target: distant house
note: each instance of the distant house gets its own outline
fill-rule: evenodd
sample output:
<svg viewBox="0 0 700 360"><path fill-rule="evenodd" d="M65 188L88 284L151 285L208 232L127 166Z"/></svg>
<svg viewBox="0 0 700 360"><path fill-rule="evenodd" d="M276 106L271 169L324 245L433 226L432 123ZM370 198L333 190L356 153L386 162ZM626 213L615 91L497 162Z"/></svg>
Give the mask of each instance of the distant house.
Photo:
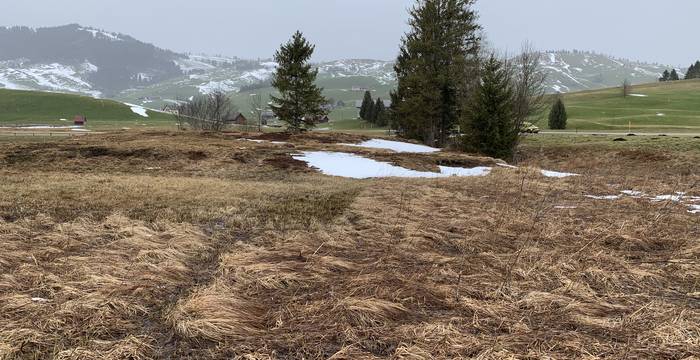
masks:
<svg viewBox="0 0 700 360"><path fill-rule="evenodd" d="M264 111L261 115L261 119L262 125L268 125L268 121L269 122L277 117L275 115L272 111Z"/></svg>
<svg viewBox="0 0 700 360"><path fill-rule="evenodd" d="M247 124L247 119L242 113L238 112L233 114L228 118L224 120L224 123L229 125L232 124L243 125Z"/></svg>
<svg viewBox="0 0 700 360"><path fill-rule="evenodd" d="M315 125L316 124L322 124L327 123L331 120L330 119L328 115L323 115L319 116L315 116L313 117ZM304 117L304 119L305 121L307 117Z"/></svg>
<svg viewBox="0 0 700 360"><path fill-rule="evenodd" d="M87 122L87 118L84 116L80 115L76 115L74 118L74 125L77 126L85 126Z"/></svg>
<svg viewBox="0 0 700 360"><path fill-rule="evenodd" d="M369 89L368 87L360 86L353 86L352 89L352 91L369 91Z"/></svg>

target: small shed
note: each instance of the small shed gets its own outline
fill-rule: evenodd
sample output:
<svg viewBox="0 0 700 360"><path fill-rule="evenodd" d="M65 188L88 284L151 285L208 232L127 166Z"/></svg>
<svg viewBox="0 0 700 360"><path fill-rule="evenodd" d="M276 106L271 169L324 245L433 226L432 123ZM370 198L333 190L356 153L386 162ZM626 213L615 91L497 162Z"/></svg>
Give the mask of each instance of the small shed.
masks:
<svg viewBox="0 0 700 360"><path fill-rule="evenodd" d="M77 126L85 126L87 122L87 117L86 117L82 115L76 115L74 118L74 125Z"/></svg>
<svg viewBox="0 0 700 360"><path fill-rule="evenodd" d="M223 121L227 124L232 124L243 125L247 124L247 119L242 113L238 112L233 114L228 118Z"/></svg>

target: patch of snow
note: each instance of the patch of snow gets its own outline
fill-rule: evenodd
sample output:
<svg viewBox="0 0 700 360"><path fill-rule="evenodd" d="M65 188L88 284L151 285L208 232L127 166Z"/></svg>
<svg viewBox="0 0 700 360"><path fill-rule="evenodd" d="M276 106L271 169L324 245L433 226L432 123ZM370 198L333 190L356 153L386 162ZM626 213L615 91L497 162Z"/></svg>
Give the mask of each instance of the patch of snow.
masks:
<svg viewBox="0 0 700 360"><path fill-rule="evenodd" d="M689 208L688 212L692 214L700 214L700 205L691 205Z"/></svg>
<svg viewBox="0 0 700 360"><path fill-rule="evenodd" d="M616 200L620 199L620 196L618 195L604 195L600 196L594 195L585 195L586 199L587 198L598 200Z"/></svg>
<svg viewBox="0 0 700 360"><path fill-rule="evenodd" d="M575 209L578 207L576 206L556 206L553 208L558 209Z"/></svg>
<svg viewBox="0 0 700 360"><path fill-rule="evenodd" d="M32 297L31 300L33 302L45 303L50 301L51 300L39 297Z"/></svg>
<svg viewBox="0 0 700 360"><path fill-rule="evenodd" d="M621 191L622 194L633 197L640 197L644 195L644 193L639 191L627 190L623 190L625 191Z"/></svg>
<svg viewBox="0 0 700 360"><path fill-rule="evenodd" d="M674 195L662 195L654 197L650 199L655 202L670 201L675 202L679 202L684 198L684 194L680 193L678 193Z"/></svg>
<svg viewBox="0 0 700 360"><path fill-rule="evenodd" d="M664 117L666 115L663 113L657 113L656 116L660 117Z"/></svg>
<svg viewBox="0 0 700 360"><path fill-rule="evenodd" d="M440 173L432 172L418 171L405 168L348 153L330 152L322 152L304 152L300 155L293 156L294 159L306 162L311 167L318 168L324 175L337 176L358 179L393 177L418 178L444 178L454 176L484 176L489 174L492 169L488 167L462 168L440 166Z"/></svg>
<svg viewBox="0 0 700 360"><path fill-rule="evenodd" d="M211 81L207 83L202 84L197 87L200 93L205 94L209 94L216 91L229 92L238 92L241 88L237 87L235 82L231 80L224 80L222 81Z"/></svg>
<svg viewBox="0 0 700 360"><path fill-rule="evenodd" d="M432 153L442 151L439 149L423 145L379 139L373 139L357 144L340 144L342 145L358 147L391 150L400 153Z"/></svg>
<svg viewBox="0 0 700 360"><path fill-rule="evenodd" d="M122 40L117 34L99 30L90 28L79 28L79 30L88 32L92 33L93 37L103 37L113 41L120 41Z"/></svg>
<svg viewBox="0 0 700 360"><path fill-rule="evenodd" d="M149 117L149 115L147 113L147 109L141 106L133 104L125 103L128 106L130 106L132 112L133 112L143 117Z"/></svg>
<svg viewBox="0 0 700 360"><path fill-rule="evenodd" d="M629 96L636 97L648 97L648 95L642 94L629 94Z"/></svg>
<svg viewBox="0 0 700 360"><path fill-rule="evenodd" d="M579 176L579 174L560 172L545 170L541 170L541 174L546 177L555 178L564 178L574 176Z"/></svg>

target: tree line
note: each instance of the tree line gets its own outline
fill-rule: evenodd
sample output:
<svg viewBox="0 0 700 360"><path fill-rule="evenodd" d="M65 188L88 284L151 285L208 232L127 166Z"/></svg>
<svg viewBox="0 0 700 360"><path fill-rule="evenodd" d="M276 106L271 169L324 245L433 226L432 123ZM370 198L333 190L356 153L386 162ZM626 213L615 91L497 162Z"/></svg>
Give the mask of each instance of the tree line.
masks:
<svg viewBox="0 0 700 360"><path fill-rule="evenodd" d="M438 147L456 146L465 151L476 152L500 158L513 157L523 126L527 120L542 112L544 105L544 87L545 75L539 66L541 54L526 44L519 55L512 57L497 55L495 51L485 48L481 36L482 28L477 22L478 15L473 8L475 0L418 0L409 11L409 32L401 39L400 50L394 68L398 82L396 89L391 92L391 107L386 109L381 99L372 99L371 93L366 92L360 111L360 118L380 126L389 125L400 136ZM287 123L289 131L296 132L313 127L318 116L328 114L323 105L327 103L315 81L318 73L309 63L316 47L297 31L289 42L281 45L274 58L279 65L270 82L279 94L271 96L270 106L276 117Z"/></svg>
<svg viewBox="0 0 700 360"><path fill-rule="evenodd" d="M700 61L696 61L695 63L690 65L683 79L684 80L696 79L700 79ZM675 68L670 70L665 70L662 75L659 79L660 82L675 81L681 80L679 75Z"/></svg>
<svg viewBox="0 0 700 360"><path fill-rule="evenodd" d="M378 126L381 127L388 125L388 116L386 108L383 100L379 97L375 102L372 98L370 91L366 91L361 105L359 114L361 119Z"/></svg>
<svg viewBox="0 0 700 360"><path fill-rule="evenodd" d="M522 53L514 58L503 57L483 47L481 36L482 27L477 23L477 15L473 8L475 0L421 0L410 10L409 31L403 38L395 67L399 87L391 93L392 105L390 111L391 125L401 136L420 141L429 146L444 147L455 143L463 150L483 153L494 157L507 158L512 157L519 140L523 123L543 109L545 74L539 68L540 53L534 51L527 45L523 47Z"/></svg>

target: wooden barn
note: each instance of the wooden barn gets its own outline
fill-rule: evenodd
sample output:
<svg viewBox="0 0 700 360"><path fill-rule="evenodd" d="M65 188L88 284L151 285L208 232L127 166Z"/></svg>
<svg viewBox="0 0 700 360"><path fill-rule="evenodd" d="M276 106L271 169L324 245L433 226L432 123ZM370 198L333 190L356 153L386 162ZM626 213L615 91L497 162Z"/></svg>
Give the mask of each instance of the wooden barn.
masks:
<svg viewBox="0 0 700 360"><path fill-rule="evenodd" d="M87 119L85 116L81 115L76 115L74 118L74 125L77 126L85 126L87 123Z"/></svg>
<svg viewBox="0 0 700 360"><path fill-rule="evenodd" d="M229 124L229 125L233 124L240 125L246 125L248 120L247 119L242 113L238 112L233 114L227 119L224 120L225 124Z"/></svg>

